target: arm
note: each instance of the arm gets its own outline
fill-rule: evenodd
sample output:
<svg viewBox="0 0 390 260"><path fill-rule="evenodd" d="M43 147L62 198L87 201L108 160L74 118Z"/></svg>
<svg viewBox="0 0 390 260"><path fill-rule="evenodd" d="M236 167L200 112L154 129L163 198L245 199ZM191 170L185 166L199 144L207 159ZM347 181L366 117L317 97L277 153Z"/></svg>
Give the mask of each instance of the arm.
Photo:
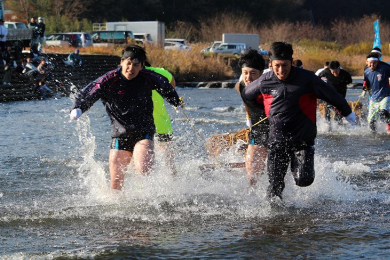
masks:
<svg viewBox="0 0 390 260"><path fill-rule="evenodd" d="M105 75L90 83L79 92L76 97L72 109L81 109L82 113L86 112L97 100L101 98L102 94L104 93L104 89L103 87L107 81L108 80L104 77L107 75Z"/></svg>
<svg viewBox="0 0 390 260"><path fill-rule="evenodd" d="M169 83L167 78L159 74L149 70L144 70L143 69L142 74L150 80L151 80L152 86L153 84L152 89L156 90L164 99L172 105L176 107L180 106L182 102L179 98L179 97L173 86Z"/></svg>
<svg viewBox="0 0 390 260"><path fill-rule="evenodd" d="M313 77L311 84L312 84L315 96L319 98L336 107L344 117L349 116L352 112L352 111L346 100L330 85L326 83L319 78L317 77Z"/></svg>

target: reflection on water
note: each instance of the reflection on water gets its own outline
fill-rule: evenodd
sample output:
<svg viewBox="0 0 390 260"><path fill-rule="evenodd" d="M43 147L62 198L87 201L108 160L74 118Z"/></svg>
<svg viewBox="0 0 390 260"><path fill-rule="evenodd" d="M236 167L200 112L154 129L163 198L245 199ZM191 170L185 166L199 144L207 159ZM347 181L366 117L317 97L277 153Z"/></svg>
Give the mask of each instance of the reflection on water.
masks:
<svg viewBox="0 0 390 260"><path fill-rule="evenodd" d="M186 101L186 113L203 138L199 138L184 116L169 109L173 122L176 149L175 154L179 175L173 178L162 160L162 153L157 151L155 169L150 176L139 176L131 166L126 177L124 191L116 192L110 190L107 165L110 129L109 120L99 102L77 122L69 122L68 113L72 102L68 99L6 103L0 105L2 131L0 175L0 259L23 259L84 258L97 259L172 258L207 258L237 259L248 258L281 259L301 258L318 259L352 259L360 257L386 258L390 249L388 245L389 231L389 137L381 127L378 135L372 135L365 124L359 127L337 126L329 133L325 122L319 118L315 160L316 180L309 188L295 187L291 174L286 175L286 188L284 192L284 207L272 208L265 198L268 180L266 175L261 175L257 187L248 187L244 169L228 169L222 166L202 174L198 166L214 162L206 154L203 139L213 134L239 130L245 126L244 110L238 95L232 89L178 89ZM244 158L233 150L225 154L225 162L241 162ZM349 99L354 100L359 91L350 91Z"/></svg>

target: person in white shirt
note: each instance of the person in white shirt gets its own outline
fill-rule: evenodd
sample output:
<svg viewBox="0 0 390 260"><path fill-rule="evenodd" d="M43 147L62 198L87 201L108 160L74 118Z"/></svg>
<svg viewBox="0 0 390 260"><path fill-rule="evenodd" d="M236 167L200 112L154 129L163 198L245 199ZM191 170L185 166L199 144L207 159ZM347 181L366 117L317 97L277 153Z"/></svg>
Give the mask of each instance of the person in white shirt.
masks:
<svg viewBox="0 0 390 260"><path fill-rule="evenodd" d="M323 68L318 69L315 73L317 76L324 70L327 68L329 68L329 66L330 62L328 61L326 61Z"/></svg>
<svg viewBox="0 0 390 260"><path fill-rule="evenodd" d="M8 33L8 31L6 27L4 25L4 20L0 19L0 42L1 52L5 51L6 43L6 37Z"/></svg>

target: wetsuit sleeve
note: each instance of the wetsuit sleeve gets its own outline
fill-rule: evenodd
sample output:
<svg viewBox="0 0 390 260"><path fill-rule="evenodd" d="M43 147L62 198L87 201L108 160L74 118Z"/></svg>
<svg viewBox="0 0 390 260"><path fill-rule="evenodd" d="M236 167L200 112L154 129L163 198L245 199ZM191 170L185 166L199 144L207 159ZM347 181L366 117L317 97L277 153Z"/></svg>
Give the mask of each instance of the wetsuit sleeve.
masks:
<svg viewBox="0 0 390 260"><path fill-rule="evenodd" d="M176 107L180 105L181 101L177 93L173 87L169 82L167 78L163 76L156 73L152 74L154 75L150 74L150 78L152 79L153 83L153 89L157 91L164 99L172 105Z"/></svg>
<svg viewBox="0 0 390 260"><path fill-rule="evenodd" d="M82 110L83 113L87 111L95 102L101 98L103 92L103 88L102 87L106 81L104 79L100 78L90 83L80 91L77 95L73 106L72 109L78 108Z"/></svg>
<svg viewBox="0 0 390 260"><path fill-rule="evenodd" d="M241 96L245 105L250 109L252 109L258 107L259 105L263 106L263 98L262 94L260 90L260 81L256 80L243 89L241 93Z"/></svg>
<svg viewBox="0 0 390 260"><path fill-rule="evenodd" d="M344 117L349 115L352 111L346 100L330 85L321 80L318 76L314 76L312 82L314 90L314 94L319 98L336 107Z"/></svg>

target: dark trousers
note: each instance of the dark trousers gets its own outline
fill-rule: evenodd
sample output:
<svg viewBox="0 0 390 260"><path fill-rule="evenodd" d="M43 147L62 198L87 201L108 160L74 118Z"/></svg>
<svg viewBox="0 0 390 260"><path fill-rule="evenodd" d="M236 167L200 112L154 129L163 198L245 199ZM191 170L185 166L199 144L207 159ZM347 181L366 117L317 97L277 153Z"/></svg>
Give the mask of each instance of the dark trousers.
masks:
<svg viewBox="0 0 390 260"><path fill-rule="evenodd" d="M268 153L268 160L267 164L269 180L268 195L269 198L276 196L282 198L282 192L285 186L284 180L289 164L291 165L291 169L296 185L303 187L311 185L313 182L315 177L314 164L314 147L310 145L296 145L298 146L283 144L275 144L269 146Z"/></svg>

